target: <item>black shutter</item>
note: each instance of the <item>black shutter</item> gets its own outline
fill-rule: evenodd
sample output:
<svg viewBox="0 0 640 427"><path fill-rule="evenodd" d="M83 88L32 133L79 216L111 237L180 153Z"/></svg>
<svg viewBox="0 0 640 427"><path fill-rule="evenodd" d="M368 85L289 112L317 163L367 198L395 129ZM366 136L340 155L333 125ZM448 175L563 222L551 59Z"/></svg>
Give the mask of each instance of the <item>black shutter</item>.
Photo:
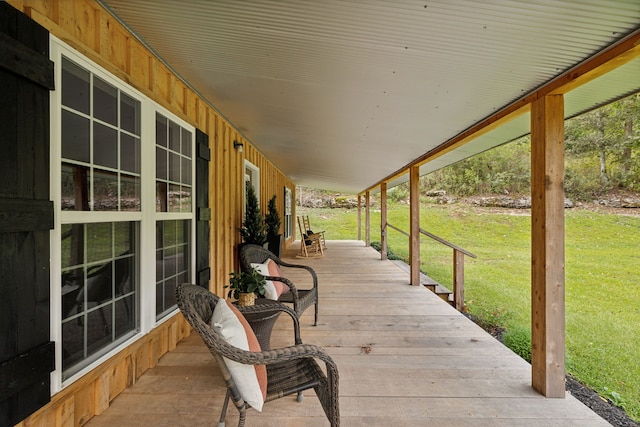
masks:
<svg viewBox="0 0 640 427"><path fill-rule="evenodd" d="M208 135L196 128L196 207L197 211L196 232L196 265L197 285L208 288L210 279L209 250L209 236L211 213L209 205L209 167L210 157L209 140Z"/></svg>
<svg viewBox="0 0 640 427"><path fill-rule="evenodd" d="M0 1L0 85L2 93L0 100L0 373L0 426L13 426L50 401L50 372L55 369L54 343L50 341L49 248L49 234L53 224L53 205L49 198L49 92L53 88L53 64L49 59L49 35L45 29L6 3Z"/></svg>

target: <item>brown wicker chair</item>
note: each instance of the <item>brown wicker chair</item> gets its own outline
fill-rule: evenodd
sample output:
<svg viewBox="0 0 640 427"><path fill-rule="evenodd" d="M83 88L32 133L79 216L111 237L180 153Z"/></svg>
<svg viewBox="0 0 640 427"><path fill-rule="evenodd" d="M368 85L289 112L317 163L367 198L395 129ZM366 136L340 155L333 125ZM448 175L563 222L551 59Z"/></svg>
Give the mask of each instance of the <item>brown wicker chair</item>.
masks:
<svg viewBox="0 0 640 427"><path fill-rule="evenodd" d="M244 426L248 404L241 398L227 367L224 358L248 365L267 365L267 395L265 402L296 393L301 401L301 391L313 388L317 395L331 426L339 426L338 373L337 366L326 352L318 346L299 343L299 336L296 336L297 345L260 352L244 351L227 343L209 324L215 306L220 299L216 295L201 287L191 284L181 284L176 289L177 304L187 320L199 334L217 361L227 386L227 391L218 427L223 427L229 400L230 397L240 413L239 427ZM293 317L295 325L297 318L290 308L277 304ZM274 305L266 305L262 307L256 305L254 310L273 310ZM316 359L323 361L326 367L326 376Z"/></svg>
<svg viewBox="0 0 640 427"><path fill-rule="evenodd" d="M277 281L284 283L289 287L290 291L281 295L278 301L285 303L292 303L294 311L300 316L311 304L315 304L314 326L316 326L318 321L318 282L316 273L311 267L298 264L291 264L283 261L274 254L261 246L252 244L242 245L239 251L239 259L241 271L249 272L253 269L250 263L263 263L270 258L281 267L306 269L311 275L313 281L313 285L311 289L299 289L289 280L284 277L265 276L266 280Z"/></svg>

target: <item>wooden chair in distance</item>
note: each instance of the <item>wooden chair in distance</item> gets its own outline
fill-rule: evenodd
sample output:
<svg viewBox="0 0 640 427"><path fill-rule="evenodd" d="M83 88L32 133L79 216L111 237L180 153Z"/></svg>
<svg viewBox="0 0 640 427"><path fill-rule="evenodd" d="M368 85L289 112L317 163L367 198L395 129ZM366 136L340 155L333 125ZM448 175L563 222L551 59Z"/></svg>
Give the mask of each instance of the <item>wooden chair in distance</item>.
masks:
<svg viewBox="0 0 640 427"><path fill-rule="evenodd" d="M305 257L318 256L324 256L323 246L321 240L323 235L317 234L308 235L306 231L303 226L303 221L301 216L297 216L297 220L301 236L300 239L300 255Z"/></svg>
<svg viewBox="0 0 640 427"><path fill-rule="evenodd" d="M305 230L307 235L314 235L318 234L322 237L320 239L324 250L325 249L326 249L325 231L316 231L314 232L311 227L310 224L309 215L304 215L306 216L302 216L304 229Z"/></svg>

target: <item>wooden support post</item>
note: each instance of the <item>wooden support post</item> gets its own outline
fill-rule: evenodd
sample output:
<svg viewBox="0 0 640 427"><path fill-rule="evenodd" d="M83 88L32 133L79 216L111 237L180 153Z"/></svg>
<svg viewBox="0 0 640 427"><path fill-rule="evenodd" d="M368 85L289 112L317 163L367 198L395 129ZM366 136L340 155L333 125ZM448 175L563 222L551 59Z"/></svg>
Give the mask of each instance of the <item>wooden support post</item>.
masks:
<svg viewBox="0 0 640 427"><path fill-rule="evenodd" d="M359 194L357 197L357 228L358 226L357 233L357 240L362 240L362 233L361 214L362 196Z"/></svg>
<svg viewBox="0 0 640 427"><path fill-rule="evenodd" d="M380 226L381 230L381 259L386 260L388 256L387 249L387 183L383 182L380 186L380 194L381 216Z"/></svg>
<svg viewBox="0 0 640 427"><path fill-rule="evenodd" d="M420 205L419 182L419 166L412 166L409 171L410 179L410 236L409 240L410 274L410 284L416 286L420 286Z"/></svg>
<svg viewBox="0 0 640 427"><path fill-rule="evenodd" d="M460 312L464 311L464 253L454 249L453 252L453 296L455 308Z"/></svg>
<svg viewBox="0 0 640 427"><path fill-rule="evenodd" d="M564 296L565 292L564 251L564 105L563 95L551 95L539 99L533 102L531 111L532 191L532 324L532 386L546 397L564 398L565 394L565 311Z"/></svg>
<svg viewBox="0 0 640 427"><path fill-rule="evenodd" d="M370 192L366 190L365 197L365 245L369 247L371 242L370 237Z"/></svg>

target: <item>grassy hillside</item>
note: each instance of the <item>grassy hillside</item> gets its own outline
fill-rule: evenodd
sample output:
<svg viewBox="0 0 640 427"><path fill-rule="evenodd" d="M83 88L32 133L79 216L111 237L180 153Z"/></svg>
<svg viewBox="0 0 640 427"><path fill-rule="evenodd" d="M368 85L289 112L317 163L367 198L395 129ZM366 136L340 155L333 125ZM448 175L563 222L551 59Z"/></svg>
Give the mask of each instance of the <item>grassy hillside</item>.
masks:
<svg viewBox="0 0 640 427"><path fill-rule="evenodd" d="M633 419L640 419L640 300L640 218L580 210L566 210L566 317L567 371L582 382L625 409ZM478 255L478 259L465 258L465 298L469 311L486 323L501 327L514 334L516 343L529 345L530 334L530 218L527 211L517 212L483 210L462 204L446 205L423 205L421 212L421 227ZM357 214L355 210L297 208L299 215L310 215L313 228L326 230L327 239L357 239ZM452 277L452 252L435 242L423 240L421 247L421 270L451 289ZM409 210L407 205L391 204L388 214L389 223L408 231ZM398 256L408 258L408 238L389 228L389 248ZM371 212L371 241L380 241L380 212Z"/></svg>

